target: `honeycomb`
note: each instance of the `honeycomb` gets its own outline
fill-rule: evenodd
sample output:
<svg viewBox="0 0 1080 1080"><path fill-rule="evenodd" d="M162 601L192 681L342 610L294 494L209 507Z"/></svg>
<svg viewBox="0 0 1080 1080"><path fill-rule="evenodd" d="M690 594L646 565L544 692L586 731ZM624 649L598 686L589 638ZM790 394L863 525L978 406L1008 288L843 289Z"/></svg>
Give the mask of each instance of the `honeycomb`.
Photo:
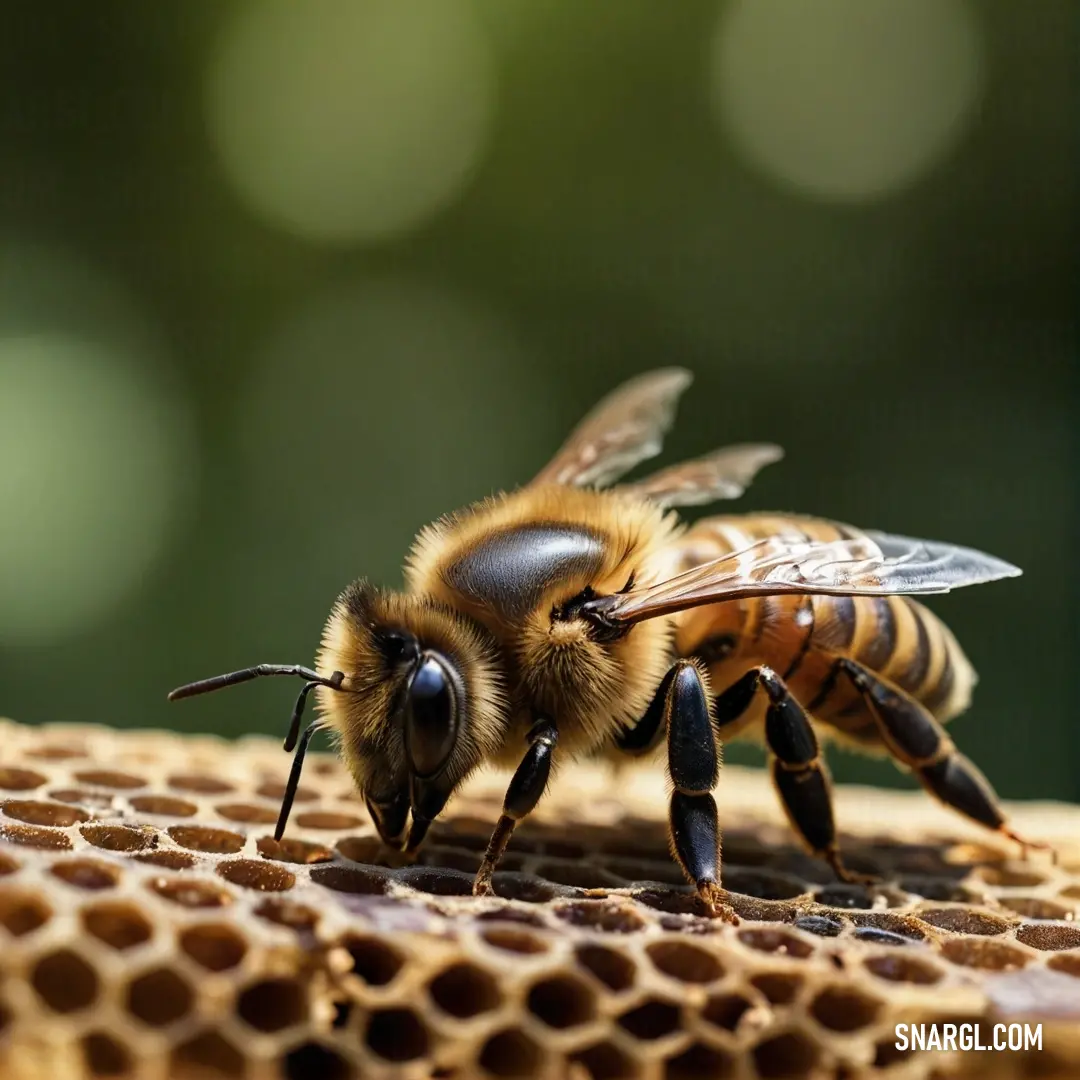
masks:
<svg viewBox="0 0 1080 1080"><path fill-rule="evenodd" d="M881 886L845 885L796 848L763 774L728 767L717 791L725 833L725 881L742 921L737 927L707 917L667 854L664 781L645 770L614 780L597 768L566 769L533 819L516 832L490 898L472 898L469 887L502 798L505 777L485 774L453 802L415 865L390 865L347 775L333 755L311 755L286 839L271 839L288 762L277 743L83 727L26 727L0 720L0 1075L7 1080L119 1077L332 1080L367 1078L819 1078L1080 1077L1080 809L1049 804L1012 807L1018 828L1057 844L1062 860L1020 859L1016 846L964 823L918 794L840 788L837 805L850 866L884 876ZM1043 1024L1042 1052L897 1051L895 1024L1024 1021Z"/></svg>

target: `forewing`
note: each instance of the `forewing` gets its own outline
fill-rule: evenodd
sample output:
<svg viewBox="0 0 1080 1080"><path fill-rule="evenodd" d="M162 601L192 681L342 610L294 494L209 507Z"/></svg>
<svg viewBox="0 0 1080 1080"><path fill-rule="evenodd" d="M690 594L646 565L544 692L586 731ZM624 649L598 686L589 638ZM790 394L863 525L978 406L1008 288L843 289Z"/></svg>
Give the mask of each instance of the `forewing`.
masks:
<svg viewBox="0 0 1080 1080"><path fill-rule="evenodd" d="M741 496L761 468L782 458L783 450L774 444L740 444L721 448L707 455L669 467L627 486L628 490L666 507L702 505L723 499L733 499Z"/></svg>
<svg viewBox="0 0 1080 1080"><path fill-rule="evenodd" d="M691 382L692 374L681 368L667 368L641 375L622 385L603 399L579 424L556 455L535 478L533 483L552 483L570 486L603 486L614 481L641 461L656 455L661 449L663 436L672 423L678 398Z"/></svg>
<svg viewBox="0 0 1080 1080"><path fill-rule="evenodd" d="M798 594L866 595L946 593L954 588L1020 575L1021 571L1007 562L978 551L949 544L876 532L833 541L815 541L796 534L779 534L760 541L743 550L709 561L654 585L598 599L589 606L609 621L630 623L702 605L759 595Z"/></svg>

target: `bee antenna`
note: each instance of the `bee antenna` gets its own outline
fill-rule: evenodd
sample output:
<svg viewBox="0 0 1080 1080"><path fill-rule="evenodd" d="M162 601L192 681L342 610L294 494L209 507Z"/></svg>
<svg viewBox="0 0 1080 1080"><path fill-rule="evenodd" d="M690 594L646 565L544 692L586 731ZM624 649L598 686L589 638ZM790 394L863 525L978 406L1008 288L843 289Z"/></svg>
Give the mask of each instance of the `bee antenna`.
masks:
<svg viewBox="0 0 1080 1080"><path fill-rule="evenodd" d="M296 793L307 748L313 734L320 729L318 720L313 721L300 737L299 730L308 695L315 688L321 686L336 690L341 689L345 676L341 671L335 671L328 677L321 676L313 670L300 665L283 665L262 664L184 685L172 691L167 698L172 701L210 692L265 676L297 676L307 680L297 698L283 746L286 752L296 751L289 779L286 787L274 838L280 840L286 825Z"/></svg>
<svg viewBox="0 0 1080 1080"><path fill-rule="evenodd" d="M183 685L168 694L168 700L172 701L211 692L266 676L294 676L303 678L315 684L339 690L344 679L343 673L335 671L330 677L321 676L313 670L300 665L259 664L253 667L232 672Z"/></svg>
<svg viewBox="0 0 1080 1080"><path fill-rule="evenodd" d="M314 720L304 731L298 742L289 777L286 786L274 834L275 841L280 841L284 833L299 784L306 752L313 735L321 729L320 721ZM313 684L308 684L305 691ZM298 702L298 709L303 707Z"/></svg>

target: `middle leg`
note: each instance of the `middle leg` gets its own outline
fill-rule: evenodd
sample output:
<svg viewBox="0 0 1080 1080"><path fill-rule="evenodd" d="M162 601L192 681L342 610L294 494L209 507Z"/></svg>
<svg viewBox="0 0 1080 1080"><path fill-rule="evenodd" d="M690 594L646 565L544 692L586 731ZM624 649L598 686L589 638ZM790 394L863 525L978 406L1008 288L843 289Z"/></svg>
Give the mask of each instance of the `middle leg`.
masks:
<svg viewBox="0 0 1080 1080"><path fill-rule="evenodd" d="M662 681L645 721L662 722L667 734L668 770L674 789L670 797L669 826L674 855L704 901L715 915L729 922L739 922L720 886L720 843L716 805L711 793L718 780L720 757L710 711L709 697L700 671L691 660L681 660L676 662Z"/></svg>
<svg viewBox="0 0 1080 1080"><path fill-rule="evenodd" d="M837 842L832 802L831 780L808 714L791 694L783 680L769 667L763 665L751 669L716 699L715 713L721 736L726 726L734 725L744 714L759 689L764 690L769 701L765 724L765 735L770 757L771 777L792 826L815 855L825 860L842 881L870 883L877 879L849 870L843 863Z"/></svg>

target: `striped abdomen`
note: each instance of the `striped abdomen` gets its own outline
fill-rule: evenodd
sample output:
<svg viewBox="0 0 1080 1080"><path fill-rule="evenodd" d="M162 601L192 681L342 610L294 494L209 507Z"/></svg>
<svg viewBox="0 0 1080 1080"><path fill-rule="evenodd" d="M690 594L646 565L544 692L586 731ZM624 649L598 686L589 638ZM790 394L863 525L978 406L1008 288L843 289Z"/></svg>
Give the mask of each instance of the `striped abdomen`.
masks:
<svg viewBox="0 0 1080 1080"><path fill-rule="evenodd" d="M855 660L923 703L939 720L946 721L967 707L976 675L952 633L931 611L906 597L841 597L817 595L760 597L691 610L679 617L676 644L680 655L698 655L707 662L714 689L719 692L755 664L767 664L783 678L794 696L818 719L871 749L878 741L874 720L848 680L835 678L834 661L839 655ZM798 531L806 538L826 541L859 535L852 527L817 519L782 515L715 516L700 521L681 539L682 569L746 546L781 531ZM762 716L761 702L738 728L748 727Z"/></svg>

